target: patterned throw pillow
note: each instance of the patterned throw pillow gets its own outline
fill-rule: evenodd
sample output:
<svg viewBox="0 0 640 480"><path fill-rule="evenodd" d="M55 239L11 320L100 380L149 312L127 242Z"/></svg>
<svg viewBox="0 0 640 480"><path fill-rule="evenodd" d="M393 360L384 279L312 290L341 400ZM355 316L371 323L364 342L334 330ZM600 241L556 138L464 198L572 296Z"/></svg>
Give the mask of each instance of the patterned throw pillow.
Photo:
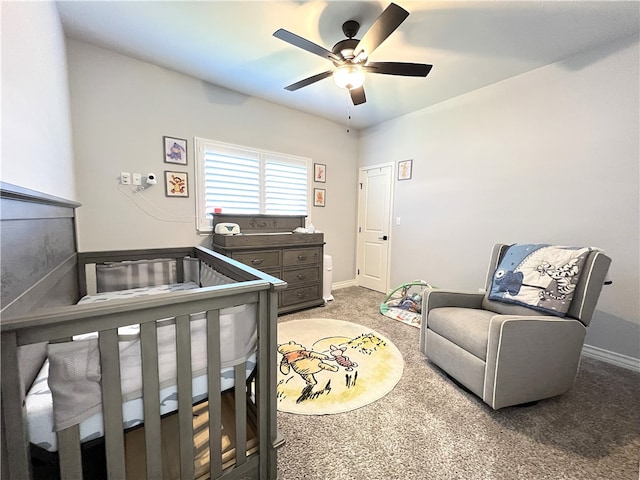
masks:
<svg viewBox="0 0 640 480"><path fill-rule="evenodd" d="M516 244L509 247L494 274L488 299L508 303L517 304L563 317L568 310L586 258L590 252L589 248L554 246L543 244Z"/></svg>

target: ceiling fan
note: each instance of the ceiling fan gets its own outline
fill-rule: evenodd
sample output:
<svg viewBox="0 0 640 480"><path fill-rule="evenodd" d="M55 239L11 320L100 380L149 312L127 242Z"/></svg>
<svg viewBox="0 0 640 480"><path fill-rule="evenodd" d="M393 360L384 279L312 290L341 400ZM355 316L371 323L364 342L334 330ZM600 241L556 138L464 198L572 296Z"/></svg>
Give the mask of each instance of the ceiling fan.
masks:
<svg viewBox="0 0 640 480"><path fill-rule="evenodd" d="M347 38L336 43L331 51L308 40L284 29L277 30L273 35L278 38L297 47L332 61L336 68L309 77L285 87L286 90L294 91L326 78L333 76L335 81L338 86L349 90L350 96L354 105L358 105L367 102L363 86L366 72L379 74L418 77L426 77L433 65L399 62L369 62L368 58L373 52L390 34L394 32L407 17L410 13L392 2L378 17L360 40L355 38L361 25L356 20L347 20L342 27L343 32Z"/></svg>

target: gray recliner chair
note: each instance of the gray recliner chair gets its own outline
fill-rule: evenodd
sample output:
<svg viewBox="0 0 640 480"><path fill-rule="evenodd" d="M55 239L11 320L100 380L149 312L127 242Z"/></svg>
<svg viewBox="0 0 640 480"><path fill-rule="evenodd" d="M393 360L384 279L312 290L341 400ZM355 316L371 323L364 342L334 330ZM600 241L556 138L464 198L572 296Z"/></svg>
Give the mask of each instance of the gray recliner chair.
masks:
<svg viewBox="0 0 640 480"><path fill-rule="evenodd" d="M509 246L497 243L493 249L484 293L467 293L426 289L423 299L420 350L432 362L494 409L533 402L565 393L572 388L577 374L583 342L612 259L599 251L591 251L587 254L566 315L561 317L520 305L504 303L488 299L493 280L504 273L496 270Z"/></svg>

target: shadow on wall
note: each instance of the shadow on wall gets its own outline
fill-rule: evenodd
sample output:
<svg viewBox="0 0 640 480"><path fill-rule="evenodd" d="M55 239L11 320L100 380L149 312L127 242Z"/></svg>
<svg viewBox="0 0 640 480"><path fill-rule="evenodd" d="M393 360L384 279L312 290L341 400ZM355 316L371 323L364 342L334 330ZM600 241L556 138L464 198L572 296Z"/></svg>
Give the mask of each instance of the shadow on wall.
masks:
<svg viewBox="0 0 640 480"><path fill-rule="evenodd" d="M585 345L608 351L614 351L617 353L631 357L635 359L640 359L640 324L633 323L597 309L587 330L587 334L585 340ZM615 339L615 345L611 345L611 339Z"/></svg>
<svg viewBox="0 0 640 480"><path fill-rule="evenodd" d="M221 105L241 105L247 102L249 96L227 88L221 87L205 81L201 82L203 91L210 104Z"/></svg>
<svg viewBox="0 0 640 480"><path fill-rule="evenodd" d="M558 63L568 70L575 71L580 70L592 64L594 64L631 46L638 42L638 34L636 33L597 49L580 55L574 55L567 59L562 60Z"/></svg>

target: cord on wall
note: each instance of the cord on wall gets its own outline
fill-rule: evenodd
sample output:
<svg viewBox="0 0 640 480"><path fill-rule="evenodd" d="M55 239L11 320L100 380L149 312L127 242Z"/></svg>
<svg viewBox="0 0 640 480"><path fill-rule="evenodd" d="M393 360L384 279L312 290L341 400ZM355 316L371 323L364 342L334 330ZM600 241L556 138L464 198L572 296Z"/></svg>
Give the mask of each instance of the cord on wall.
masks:
<svg viewBox="0 0 640 480"><path fill-rule="evenodd" d="M125 185L117 185L116 187L119 192L127 198L144 213L148 216L162 222L193 224L196 218L195 214L192 216L176 215L165 211L160 207L154 203L144 195L145 187L143 186ZM149 205L145 205L139 202L140 199L145 201ZM150 209L155 209L159 213L156 213Z"/></svg>

